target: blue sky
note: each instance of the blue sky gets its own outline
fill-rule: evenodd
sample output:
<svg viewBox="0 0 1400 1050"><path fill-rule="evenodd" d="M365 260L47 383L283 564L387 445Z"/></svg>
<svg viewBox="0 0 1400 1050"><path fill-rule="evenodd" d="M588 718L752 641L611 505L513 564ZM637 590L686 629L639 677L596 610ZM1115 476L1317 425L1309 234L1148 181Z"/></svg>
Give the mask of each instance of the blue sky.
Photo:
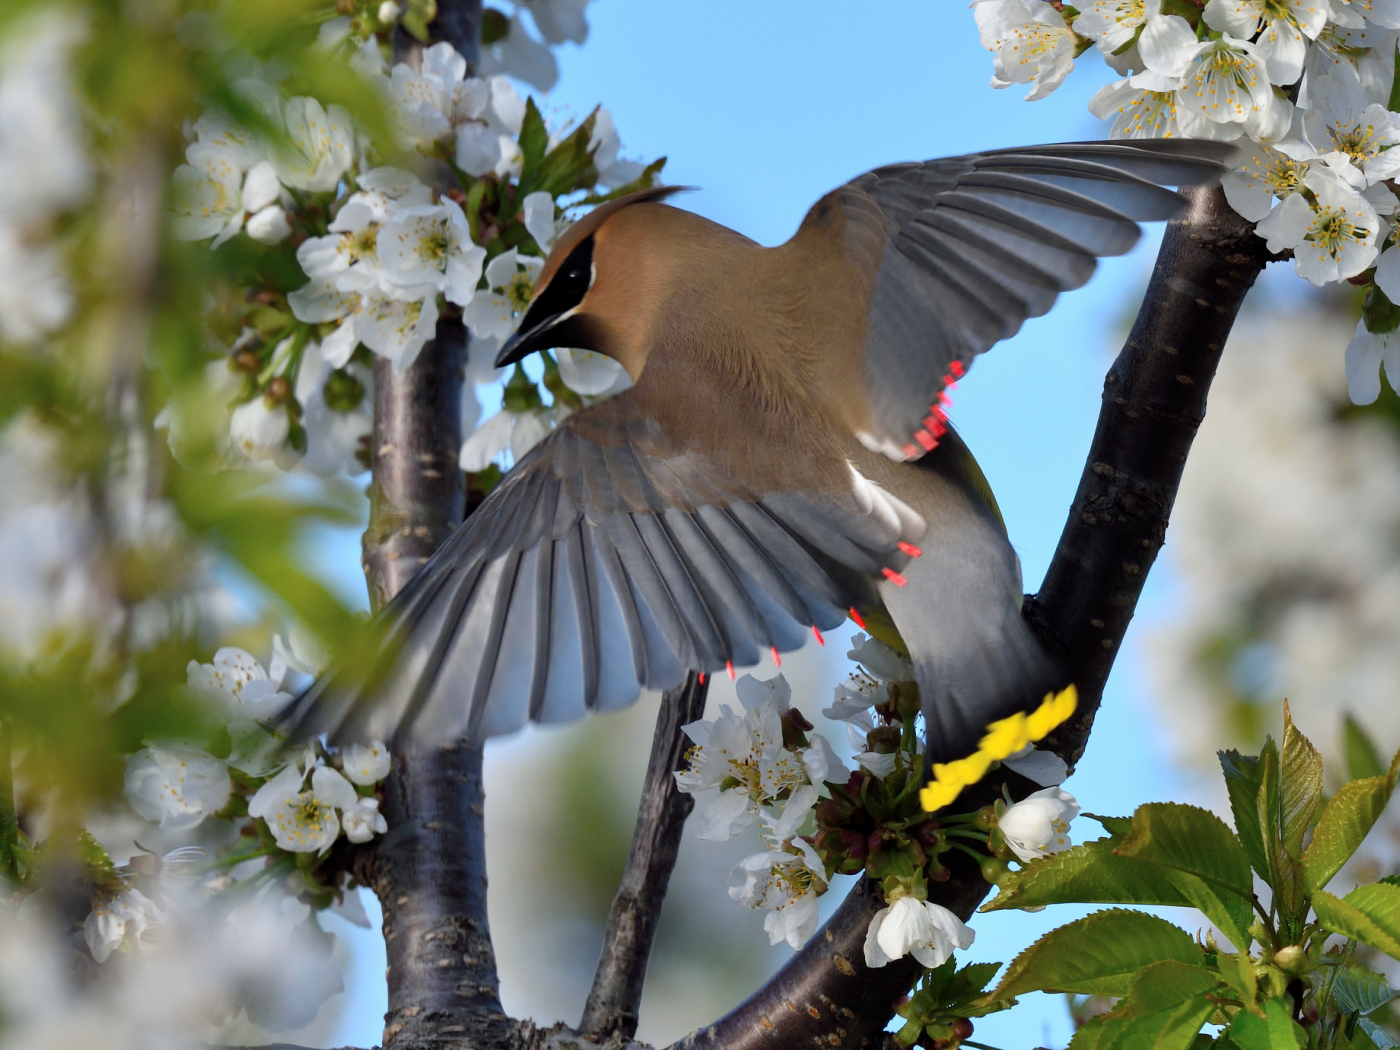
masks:
<svg viewBox="0 0 1400 1050"><path fill-rule="evenodd" d="M756 4L717 0L705 4L598 0L587 9L592 32L585 46L560 50L561 80L542 105L552 119L584 115L599 101L612 110L627 156L647 160L666 155L666 181L699 188L676 202L769 245L785 241L820 194L874 166L989 148L1102 137L1104 129L1086 110L1086 101L1112 75L1093 51L1083 56L1061 90L1036 104L1023 101L1024 89L990 89L991 57L980 48L971 12L954 0L837 4L820 0ZM952 417L989 477L1022 560L1027 591L1036 590L1059 537L1094 429L1104 373L1135 307L1160 238L1161 226L1150 228L1133 255L1106 263L1087 288L1066 296L1050 314L980 359L958 390ZM1069 786L1089 811L1126 815L1141 802L1176 798L1189 790L1167 762L1139 672L1132 630L1111 679L1089 752ZM1071 1029L1060 997L1029 996L1009 1015L978 1023L976 1039L1001 1047L1065 1045ZM340 1038L362 1046L378 1042L383 1010L382 951L366 938L356 940L358 965ZM1079 914L1063 908L1034 915L1007 913L978 917L971 959L1007 961L1040 933ZM346 537L324 550L348 590L364 591L358 576L358 536ZM1170 605L1166 563L1160 562L1149 581L1136 622L1163 616Z"/></svg>

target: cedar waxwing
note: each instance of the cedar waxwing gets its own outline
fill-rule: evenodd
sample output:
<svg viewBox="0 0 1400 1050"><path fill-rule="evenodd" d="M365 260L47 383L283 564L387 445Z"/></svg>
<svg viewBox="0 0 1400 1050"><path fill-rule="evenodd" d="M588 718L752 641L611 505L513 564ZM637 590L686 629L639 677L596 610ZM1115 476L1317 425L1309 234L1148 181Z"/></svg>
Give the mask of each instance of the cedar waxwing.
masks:
<svg viewBox="0 0 1400 1050"><path fill-rule="evenodd" d="M1085 284L1100 257L1126 253L1140 236L1137 222L1171 218L1184 201L1162 185L1200 184L1218 177L1234 147L1214 142L1154 140L1004 150L875 169L819 199L789 242L771 249L665 201L676 189L652 188L599 206L563 234L540 273L532 302L496 362L504 366L545 348L582 348L610 356L629 372L633 387L567 418L514 468L383 612L387 642L369 682L322 679L302 700L294 717L303 730L362 740L482 738L630 704L641 690L675 687L691 672L714 673L792 649L851 618L911 655L926 723L926 809L945 805L995 761L1044 736L1075 709L1074 688L1023 621L1021 572L986 479L946 421L947 392L976 356L1050 308L1059 292Z"/></svg>

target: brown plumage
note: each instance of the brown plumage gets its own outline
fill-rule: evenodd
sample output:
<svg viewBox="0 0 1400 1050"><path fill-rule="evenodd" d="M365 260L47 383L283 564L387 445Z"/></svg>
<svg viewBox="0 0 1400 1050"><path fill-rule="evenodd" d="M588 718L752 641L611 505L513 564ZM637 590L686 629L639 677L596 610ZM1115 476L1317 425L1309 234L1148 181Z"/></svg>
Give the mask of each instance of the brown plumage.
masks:
<svg viewBox="0 0 1400 1050"><path fill-rule="evenodd" d="M297 716L304 728L350 738L486 736L632 702L640 688L674 687L689 672L714 672L803 644L812 627L832 629L855 608L891 618L914 661L923 700L930 760L941 764L973 753L990 723L1037 709L1046 695L1067 684L1020 619L1020 570L985 481L970 454L946 425L940 399L973 358L1089 278L1098 256L1126 252L1139 236L1137 222L1174 215L1182 200L1158 184L1200 183L1218 175L1231 148L1210 142L1077 143L878 168L820 199L790 241L772 250L666 202L670 189L651 189L599 207L564 234L542 271L531 305L498 364L558 345L595 350L622 363L634 387L572 416L525 458L384 612L390 638L371 683L328 678L302 699Z"/></svg>

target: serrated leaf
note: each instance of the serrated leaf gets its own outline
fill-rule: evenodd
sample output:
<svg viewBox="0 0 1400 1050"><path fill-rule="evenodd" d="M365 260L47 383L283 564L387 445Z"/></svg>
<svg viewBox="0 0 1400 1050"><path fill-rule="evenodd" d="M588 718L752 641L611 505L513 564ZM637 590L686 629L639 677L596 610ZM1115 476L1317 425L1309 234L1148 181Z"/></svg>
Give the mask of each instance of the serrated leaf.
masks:
<svg viewBox="0 0 1400 1050"><path fill-rule="evenodd" d="M992 996L1001 999L1033 991L1045 991L1125 997L1134 979L1149 965L1166 959L1202 967L1204 960L1202 951L1184 930L1154 915L1125 909L1114 909L1097 912L1045 934L1013 960Z"/></svg>
<svg viewBox="0 0 1400 1050"><path fill-rule="evenodd" d="M1245 755L1233 750L1217 752L1226 784L1236 832L1252 867L1264 877L1269 874L1269 862L1260 821L1257 803L1261 776L1258 757Z"/></svg>
<svg viewBox="0 0 1400 1050"><path fill-rule="evenodd" d="M1132 831L1132 817L1105 816L1086 813L1082 815L1090 818L1100 823L1108 832L1110 837L1117 838L1125 837Z"/></svg>
<svg viewBox="0 0 1400 1050"><path fill-rule="evenodd" d="M1281 809L1279 790L1279 773L1280 759L1277 747L1272 738L1267 738L1259 756L1260 787L1256 799L1257 813L1268 863L1266 870L1261 873L1267 883L1277 890L1280 879L1280 861Z"/></svg>
<svg viewBox="0 0 1400 1050"><path fill-rule="evenodd" d="M1367 1017L1360 1017L1358 1024L1358 1028L1363 1031L1376 1048L1376 1050L1394 1050L1400 1044L1389 1031Z"/></svg>
<svg viewBox="0 0 1400 1050"><path fill-rule="evenodd" d="M1174 803L1152 803L1140 806L1133 816L1133 831L1115 849L1117 855L1145 861L1167 868L1187 872L1206 882L1247 898L1253 894L1253 884L1249 862L1238 839L1218 816L1202 808Z"/></svg>
<svg viewBox="0 0 1400 1050"><path fill-rule="evenodd" d="M548 130L533 97L527 97L526 110L518 140L522 155L521 174L518 183L517 197L522 199L538 187L540 169L548 148Z"/></svg>
<svg viewBox="0 0 1400 1050"><path fill-rule="evenodd" d="M1162 961L1145 968L1130 985L1127 998L1114 1010L1091 1020L1076 1032L1069 1047L1076 1050L1189 1050L1206 1019L1216 1010L1215 1004L1203 997L1218 984L1209 969L1173 961Z"/></svg>
<svg viewBox="0 0 1400 1050"><path fill-rule="evenodd" d="M1386 767L1374 742L1351 714L1344 716L1343 737L1344 750L1349 780L1360 780L1383 775L1386 771Z"/></svg>
<svg viewBox="0 0 1400 1050"><path fill-rule="evenodd" d="M1201 808L1171 803L1140 806L1133 818L1133 832L1114 848L1117 855L1157 865L1177 891L1215 923L1239 950L1246 951L1251 943L1246 930L1251 921L1252 877L1249 862L1239 841L1219 817Z"/></svg>
<svg viewBox="0 0 1400 1050"><path fill-rule="evenodd" d="M1343 899L1319 890L1313 896L1313 908L1320 922L1334 932L1367 944L1400 960L1400 886L1379 883L1356 888Z"/></svg>
<svg viewBox="0 0 1400 1050"><path fill-rule="evenodd" d="M1163 874L1188 901L1211 921L1239 951L1246 952L1253 940L1247 931L1253 917L1250 902L1239 895L1203 880L1185 871L1164 869Z"/></svg>
<svg viewBox="0 0 1400 1050"><path fill-rule="evenodd" d="M1309 891L1315 892L1324 888L1359 847L1384 809L1393 792L1400 767L1400 752L1396 753L1388 771L1379 776L1349 782L1334 795L1322 812L1311 841L1301 858L1304 882Z"/></svg>
<svg viewBox="0 0 1400 1050"><path fill-rule="evenodd" d="M1272 999L1265 1003L1262 1017L1242 1012L1234 1018L1227 1032L1229 1039L1243 1050L1297 1050L1306 1045L1306 1038L1302 1033L1302 1029L1294 1023L1289 1015L1288 1009L1283 999Z"/></svg>
<svg viewBox="0 0 1400 1050"><path fill-rule="evenodd" d="M1246 953L1235 954L1221 953L1218 957L1217 970L1223 983L1234 993L1234 997L1244 1004L1245 1009L1262 1017L1262 1010L1257 1004L1258 979L1254 967L1254 960Z"/></svg>
<svg viewBox="0 0 1400 1050"><path fill-rule="evenodd" d="M1390 988L1384 976L1372 970L1361 967L1342 967L1336 972L1332 986L1332 994L1340 1009L1346 1013L1369 1014L1395 997L1398 993Z"/></svg>
<svg viewBox="0 0 1400 1050"><path fill-rule="evenodd" d="M1154 865L1116 856L1113 851L1114 840L1102 839L1076 845L1070 849L1033 862L1005 877L1000 884L998 895L981 907L984 912L1017 908L1028 908L1060 903L1144 904L1191 906L1192 902Z"/></svg>
<svg viewBox="0 0 1400 1050"><path fill-rule="evenodd" d="M1285 701L1284 710L1284 731L1281 751L1280 784L1281 833L1283 847L1294 859L1301 855L1306 832L1316 814L1321 801L1323 788L1323 760L1317 749L1294 725L1289 708Z"/></svg>

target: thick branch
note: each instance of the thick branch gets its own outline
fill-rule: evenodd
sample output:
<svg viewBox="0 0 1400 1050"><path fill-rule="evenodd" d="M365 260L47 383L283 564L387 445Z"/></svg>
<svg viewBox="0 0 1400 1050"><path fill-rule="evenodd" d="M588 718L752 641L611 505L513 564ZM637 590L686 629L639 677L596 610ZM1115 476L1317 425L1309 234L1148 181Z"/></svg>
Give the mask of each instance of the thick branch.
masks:
<svg viewBox="0 0 1400 1050"><path fill-rule="evenodd" d="M681 687L666 692L662 697L631 850L608 920L601 956L578 1031L585 1036L604 1037L617 1033L629 1039L636 1033L642 991L656 926L679 849L684 822L694 805L691 797L678 791L673 773L685 767L686 738L681 727L702 717L708 685L692 673Z"/></svg>
<svg viewBox="0 0 1400 1050"><path fill-rule="evenodd" d="M357 863L356 876L373 888L382 903L388 967L388 1011L383 1042L387 1049L459 1046L468 1031L479 1045L505 1045L512 1025L501 1009L487 914L481 749L449 743L445 746L395 750L393 771L385 783L384 813L390 829ZM364 538L364 568L376 608L394 595L462 521L465 508L463 479L456 463L461 443L460 407L467 334L460 320L445 316L413 365L398 375L384 359L376 359L370 527ZM433 40L448 39L471 64L475 61L481 0L439 0ZM395 37L395 60L417 65L422 47L400 30Z"/></svg>
<svg viewBox="0 0 1400 1050"><path fill-rule="evenodd" d="M1081 706L1070 724L1049 743L1071 765L1081 756L1110 670L1164 534L1189 448L1205 412L1206 396L1228 334L1246 293L1266 262L1263 240L1228 207L1218 187L1188 191L1191 204L1186 218L1169 223L1153 275L1128 343L1108 373L1099 422L1071 512L1042 590L1026 607L1040 631L1066 654L1071 677L1080 690ZM864 878L818 934L767 984L727 1016L676 1045L687 1050L745 1050L751 1046L861 1048L880 1040L896 1000L908 991L919 969L910 958L873 971L864 966L862 945L869 920L883 904ZM967 920L989 889L971 863L952 867L953 878L931 887L931 899Z"/></svg>

